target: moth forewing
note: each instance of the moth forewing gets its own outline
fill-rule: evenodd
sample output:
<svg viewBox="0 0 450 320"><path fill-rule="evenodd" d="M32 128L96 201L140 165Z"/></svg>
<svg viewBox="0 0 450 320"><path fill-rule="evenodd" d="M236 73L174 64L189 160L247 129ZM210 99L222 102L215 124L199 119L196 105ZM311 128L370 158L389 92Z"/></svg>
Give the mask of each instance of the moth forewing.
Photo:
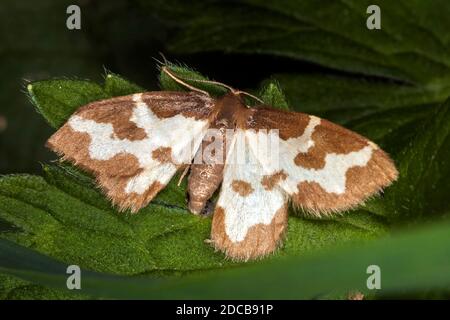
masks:
<svg viewBox="0 0 450 320"><path fill-rule="evenodd" d="M192 149L198 147L209 124L209 117L213 109L214 101L202 94L190 92L149 92L99 101L81 107L48 141L48 146L64 158L92 173L105 193L120 210L130 209L133 213L149 203L154 196L164 187L183 163L190 163L193 156Z"/></svg>

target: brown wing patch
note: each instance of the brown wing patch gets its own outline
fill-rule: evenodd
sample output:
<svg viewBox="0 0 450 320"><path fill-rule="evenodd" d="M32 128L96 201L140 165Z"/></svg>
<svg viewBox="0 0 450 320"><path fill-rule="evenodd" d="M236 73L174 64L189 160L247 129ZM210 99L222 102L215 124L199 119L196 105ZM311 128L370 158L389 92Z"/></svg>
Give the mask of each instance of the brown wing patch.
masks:
<svg viewBox="0 0 450 320"><path fill-rule="evenodd" d="M135 212L150 202L151 200L164 186L158 182L153 183L143 194L131 193L125 193L125 189L128 182L131 178L141 173L143 169L139 165L137 158L130 154L122 153L116 155L108 160L99 160L91 159L89 155L89 147L90 139L89 134L73 131L67 123L48 140L47 146L61 155L63 160L69 161L86 171L94 174L100 187L112 202L117 205L120 211L130 208L132 212Z"/></svg>
<svg viewBox="0 0 450 320"><path fill-rule="evenodd" d="M271 253L281 244L282 238L286 230L288 218L287 207L283 207L277 212L269 225L259 224L250 227L244 240L236 243L230 240L226 233L225 226L225 212L222 207L217 206L214 213L211 232L212 243L216 249L224 251L228 257L237 260L242 260L246 261L250 259L260 258Z"/></svg>
<svg viewBox="0 0 450 320"><path fill-rule="evenodd" d="M373 153L371 160L364 167L356 166L349 169L346 174L346 190L344 194L328 193L317 182L301 182L298 186L299 192L292 195L292 200L294 204L306 209L319 216L322 213L328 214L334 212L350 209L356 206L365 200L370 196L377 193L397 179L398 173L392 161L387 154L380 149L376 149Z"/></svg>
<svg viewBox="0 0 450 320"><path fill-rule="evenodd" d="M214 108L214 100L206 95L194 92L182 92L160 91L158 92L151 92L143 93L141 96L142 101L151 109L154 114L160 118L168 118L180 114L186 117L196 118L196 120L209 118Z"/></svg>
<svg viewBox="0 0 450 320"><path fill-rule="evenodd" d="M119 97L119 98L97 101L89 104L78 109L75 114L85 119L94 121L98 123L110 123L113 127L115 136L119 139L137 140L141 140L147 137L145 130L136 126L134 122L130 120L136 103L132 100L132 96Z"/></svg>
<svg viewBox="0 0 450 320"><path fill-rule="evenodd" d="M287 178L287 174L283 171L285 170L280 170L271 175L267 175L262 178L261 183L263 186L265 190L270 191L279 184L279 183Z"/></svg>
<svg viewBox="0 0 450 320"><path fill-rule="evenodd" d="M280 138L286 140L293 137L297 137L302 135L309 122L310 116L302 113L285 111L276 109L266 106L259 106L256 108L251 110L253 111L247 119L247 129L252 129L257 130L264 129L269 130L274 129L278 129Z"/></svg>
<svg viewBox="0 0 450 320"><path fill-rule="evenodd" d="M94 174L103 175L113 174L119 176L130 176L138 174L141 170L139 163L136 157L127 153L120 153L108 160L96 160L91 158L89 154L89 147L91 139L88 133L84 133L75 131L68 124L64 124L56 133L51 136L46 145L61 156L63 160L68 160L84 170Z"/></svg>
<svg viewBox="0 0 450 320"><path fill-rule="evenodd" d="M160 191L166 186L157 181L151 184L149 188L142 194L134 193L136 192L128 193L124 191L131 177L115 177L104 175L100 175L97 179L100 186L103 191L113 203L115 205L117 205L120 211L130 209L132 213L136 213L140 209L148 204L157 194Z"/></svg>
<svg viewBox="0 0 450 320"><path fill-rule="evenodd" d="M347 154L354 151L358 151L367 146L369 141L356 133L328 121L322 119L319 125L314 128L311 138L314 142L314 146L309 149L306 153L301 152L295 157L294 161L297 166L301 166L310 169L322 169L325 165L325 159L326 155L331 153L340 154Z"/></svg>
<svg viewBox="0 0 450 320"><path fill-rule="evenodd" d="M169 147L160 147L152 151L152 158L162 163L172 162L173 164L172 155L172 149Z"/></svg>
<svg viewBox="0 0 450 320"><path fill-rule="evenodd" d="M232 190L240 195L240 196L245 197L252 193L254 190L250 183L247 182L242 180L233 180L231 184Z"/></svg>

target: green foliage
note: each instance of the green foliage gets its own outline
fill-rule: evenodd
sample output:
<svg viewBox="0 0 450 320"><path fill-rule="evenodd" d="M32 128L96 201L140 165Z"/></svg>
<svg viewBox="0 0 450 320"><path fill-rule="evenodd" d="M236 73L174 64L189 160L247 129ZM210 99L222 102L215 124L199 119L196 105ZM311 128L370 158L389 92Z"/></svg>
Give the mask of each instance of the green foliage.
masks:
<svg viewBox="0 0 450 320"><path fill-rule="evenodd" d="M450 279L447 271L450 265L448 252L450 203L446 198L450 189L450 99L450 50L449 24L450 6L443 1L379 1L382 11L382 30L370 31L365 28L367 1L347 0L317 4L314 0L297 1L247 0L234 3L212 1L139 1L160 16L178 23L179 31L169 44L173 52L187 54L211 51L279 56L295 60L307 60L342 73L284 73L272 75L257 88L250 89L266 103L278 108L310 113L335 121L370 138L393 156L400 172L400 179L381 196L372 199L355 210L328 219L311 219L292 211L285 245L272 256L260 261L243 264L230 261L203 241L209 237L211 218L201 218L188 213L185 196L186 182L177 187L178 175L150 204L136 215L118 213L97 189L92 177L65 163L43 164L43 176L23 174L0 177L0 273L0 298L77 298L96 297L119 298L308 298L343 297L348 290L365 289L366 266L377 263L383 270L383 294L395 294L435 288L449 289ZM141 87L109 72L102 85L86 80L59 79L31 82L27 89L29 97L37 110L55 130L62 125L77 108L91 101L143 91ZM217 96L227 92L223 87L199 82L208 78L185 65L169 64L168 68L187 83ZM83 270L83 297L65 291L65 264L79 264ZM164 73L159 73L159 82L162 90L187 90ZM420 225L437 220L442 223L419 230ZM397 229L404 229L402 234L396 234Z"/></svg>
<svg viewBox="0 0 450 320"><path fill-rule="evenodd" d="M272 77L280 84L290 103L291 107L298 111L318 115L345 125L358 122L360 118L378 113L387 112L392 109L396 109L399 113L403 111L405 116L409 118L408 114L415 115L418 111L425 115L429 111L428 107L442 103L450 94L449 90L436 91L430 90L422 86L413 86L396 82L346 76L342 75L302 74L277 74ZM384 120L389 121L388 116L382 116Z"/></svg>
<svg viewBox="0 0 450 320"><path fill-rule="evenodd" d="M108 72L106 77L103 90L108 97L121 96L127 95L144 91L144 89L136 84L132 83L118 75Z"/></svg>
<svg viewBox="0 0 450 320"><path fill-rule="evenodd" d="M87 104L90 102L106 98L103 88L96 84L88 81L74 80L54 80L50 81L45 81L28 84L27 88L30 98L35 105L40 103L49 107L41 106L38 110L53 128L59 128L67 119L79 106Z"/></svg>
<svg viewBox="0 0 450 320"><path fill-rule="evenodd" d="M395 188L390 189L386 194L384 203L387 207L386 212L404 221L425 217L429 219L449 211L450 206L448 196L450 189L450 167L448 163L450 156L450 101L443 106L430 111L429 117L423 124L414 128L419 132L411 143L400 152L397 157L400 170L403 174L403 178L399 180Z"/></svg>
<svg viewBox="0 0 450 320"><path fill-rule="evenodd" d="M261 98L264 102L265 104L284 110L289 110L289 107L284 94L280 86L277 82L271 81L264 85L263 88L260 94Z"/></svg>
<svg viewBox="0 0 450 320"><path fill-rule="evenodd" d="M268 54L310 61L336 69L403 80L414 83L420 83L438 90L445 85L448 89L450 66L450 41L448 37L450 8L446 0L429 1L413 0L403 0L395 1L385 0L377 1L377 5L382 8L382 30L373 31L366 28L366 8L373 3L368 0L329 1L319 4L314 0L297 1L293 0L280 1L272 0L242 0L238 4L231 2L202 1L160 0L153 1L141 0L143 4L159 12L180 25L180 31L171 42L172 50L181 53L189 53L215 51Z"/></svg>
<svg viewBox="0 0 450 320"><path fill-rule="evenodd" d="M66 164L44 165L44 177L25 175L6 176L0 179L0 218L17 227L1 233L0 237L45 254L68 264L77 264L84 268L102 272L126 275L176 275L228 267L236 264L214 250L203 241L209 237L210 218L200 218L187 212L185 197L185 183L180 187L176 186L177 177L169 185L151 204L136 215L121 214L114 210L104 196L97 190L91 177ZM409 172L400 163L400 182L389 189L387 197L369 202L367 206L335 218L319 220L290 216L286 245L268 260L278 260L282 257L297 256L339 244L364 242L384 234L388 226L387 222L395 218L409 200L405 197L403 184L417 188L425 188L417 176L417 171ZM108 74L103 87L86 81L52 80L33 83L29 86L30 95L37 108L53 126L57 127L67 119L76 107L99 98L140 91L138 87L115 75ZM419 152L425 144L433 143L442 144L448 137L449 121L445 121L450 103L434 108L439 115L420 116L428 119L427 128L434 128L422 138L423 132L409 139L404 149ZM282 107L287 105L277 83L268 83L261 92L264 100ZM403 130L405 119L400 115L401 125L393 126L395 116L388 116L392 123L376 134L382 138ZM372 132L370 123L379 119L380 114L374 114L357 123L370 138ZM425 199L409 205L408 212L416 219L423 215ZM442 173L444 163L438 162L432 166ZM439 203L440 212L448 209L444 202ZM389 140L374 139L390 147ZM434 182L447 185L448 178ZM444 153L439 159L444 157L448 149L437 148ZM185 73L189 76L190 69L185 69ZM162 87L173 85L165 82ZM423 139L424 143L412 143ZM435 160L436 154L430 156Z"/></svg>
<svg viewBox="0 0 450 320"><path fill-rule="evenodd" d="M30 300L35 299L42 300L79 299L85 299L88 297L68 292L64 289L60 289L50 288L43 285L35 284L17 277L6 275L7 271L5 274L0 274L0 300L19 300L17 299ZM28 257L24 257L24 259L29 259L29 255ZM6 252L3 249L2 254Z"/></svg>
<svg viewBox="0 0 450 320"><path fill-rule="evenodd" d="M330 298L329 292L358 290L366 294L371 294L366 287L367 267L375 262L382 269L382 294L389 294L407 291L411 292L424 291L431 287L448 291L450 260L447 247L450 240L450 226L448 222L444 224L429 226L423 230L408 234L403 234L377 241L365 246L329 250L301 257L293 256L283 259L218 271L212 270L180 277L156 277L152 275L137 277L124 277L102 274L84 269L82 275L82 293L96 297L131 299L253 299L285 299ZM0 240L0 272L20 277L29 281L58 289L54 295L68 293L65 289L66 275L66 265L36 252L7 241Z"/></svg>

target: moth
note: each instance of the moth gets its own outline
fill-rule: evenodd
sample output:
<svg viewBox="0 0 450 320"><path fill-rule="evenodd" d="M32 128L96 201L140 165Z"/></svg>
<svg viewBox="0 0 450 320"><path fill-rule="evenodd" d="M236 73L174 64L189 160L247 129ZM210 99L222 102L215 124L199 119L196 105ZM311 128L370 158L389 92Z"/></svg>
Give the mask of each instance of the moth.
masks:
<svg viewBox="0 0 450 320"><path fill-rule="evenodd" d="M190 170L188 181L189 210L195 214L200 214L208 201L221 185L213 215L210 244L234 260L256 259L272 253L280 246L287 228L289 203L315 216L324 216L354 208L395 181L398 175L395 165L388 155L374 143L358 134L326 120L308 114L280 110L264 104L248 107L243 96L257 97L214 81L202 81L224 86L229 92L217 99L177 77L171 69L163 66L161 70L189 90L182 92L161 91L140 93L93 102L79 108L60 129L50 137L47 143L48 147L67 160L94 175L100 188L118 209L136 212L147 204L166 186L177 171ZM215 151L224 154L224 161L193 161L204 148L213 142L204 139L210 129L216 129L222 137L226 137L226 146ZM276 147L277 161L255 149L259 141L266 139L275 130ZM238 157L242 161L230 161Z"/></svg>

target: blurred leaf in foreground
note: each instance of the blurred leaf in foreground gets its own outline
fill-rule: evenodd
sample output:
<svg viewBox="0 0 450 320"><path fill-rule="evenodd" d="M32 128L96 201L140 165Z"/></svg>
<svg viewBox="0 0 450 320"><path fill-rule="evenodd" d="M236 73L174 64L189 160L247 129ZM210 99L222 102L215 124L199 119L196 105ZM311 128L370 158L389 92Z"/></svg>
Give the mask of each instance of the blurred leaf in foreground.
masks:
<svg viewBox="0 0 450 320"><path fill-rule="evenodd" d="M375 294L382 297L390 294L422 292L431 288L443 290L448 290L450 286L450 256L447 244L450 240L450 224L448 220L445 223L375 241L370 244L323 251L301 257L287 257L283 259L219 271L208 271L183 277L173 277L163 278L151 276L143 277L122 277L83 270L83 293L95 297L122 299L302 299L326 298L328 292L348 292L352 290L358 290L366 294L372 293L366 287L368 265L377 265L382 273L382 288ZM66 265L8 241L0 240L0 271L45 286L58 289L59 294L66 292Z"/></svg>

